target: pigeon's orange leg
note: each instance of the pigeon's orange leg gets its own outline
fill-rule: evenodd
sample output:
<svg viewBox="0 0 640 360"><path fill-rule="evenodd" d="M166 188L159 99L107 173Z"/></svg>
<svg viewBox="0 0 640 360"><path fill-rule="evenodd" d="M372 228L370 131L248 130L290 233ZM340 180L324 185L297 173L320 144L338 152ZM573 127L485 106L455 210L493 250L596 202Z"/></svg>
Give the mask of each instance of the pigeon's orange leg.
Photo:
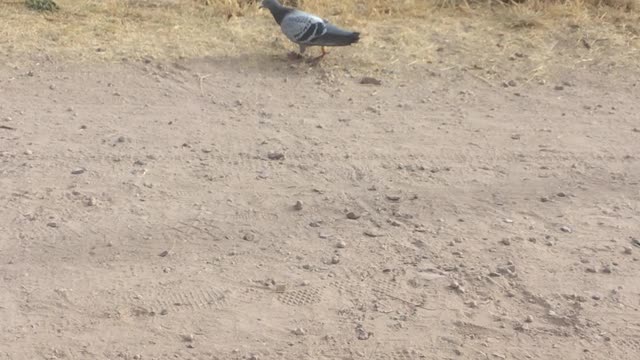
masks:
<svg viewBox="0 0 640 360"><path fill-rule="evenodd" d="M321 46L321 48L322 54L312 60L317 61L318 61L322 59L322 58L328 54L328 51L327 53L324 46Z"/></svg>

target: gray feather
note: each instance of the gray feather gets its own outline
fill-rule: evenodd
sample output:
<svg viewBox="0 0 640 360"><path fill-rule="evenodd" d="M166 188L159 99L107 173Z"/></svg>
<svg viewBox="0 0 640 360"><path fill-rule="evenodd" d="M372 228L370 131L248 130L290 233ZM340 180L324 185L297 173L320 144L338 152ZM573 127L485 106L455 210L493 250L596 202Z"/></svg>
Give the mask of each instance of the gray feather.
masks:
<svg viewBox="0 0 640 360"><path fill-rule="evenodd" d="M342 29L315 15L295 9L284 7L276 0L265 0L261 3L270 10L276 21L280 26L282 31L287 38L301 47L301 50L308 46L345 46L350 45L359 41L360 33Z"/></svg>

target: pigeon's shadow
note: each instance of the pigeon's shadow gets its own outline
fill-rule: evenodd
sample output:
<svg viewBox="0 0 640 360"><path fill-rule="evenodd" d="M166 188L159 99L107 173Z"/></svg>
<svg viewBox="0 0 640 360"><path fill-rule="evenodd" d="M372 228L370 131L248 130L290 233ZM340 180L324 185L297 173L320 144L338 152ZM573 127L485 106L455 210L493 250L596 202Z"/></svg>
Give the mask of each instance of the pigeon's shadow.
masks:
<svg viewBox="0 0 640 360"><path fill-rule="evenodd" d="M264 73L274 72L275 73L280 73L284 72L289 73L294 69L299 68L309 69L310 68L321 68L324 60L318 57L305 56L295 52L288 53L280 53L276 54L270 53L246 53L221 57L206 57L197 62L203 65L213 65L231 70L235 69L239 71L248 71L255 70Z"/></svg>

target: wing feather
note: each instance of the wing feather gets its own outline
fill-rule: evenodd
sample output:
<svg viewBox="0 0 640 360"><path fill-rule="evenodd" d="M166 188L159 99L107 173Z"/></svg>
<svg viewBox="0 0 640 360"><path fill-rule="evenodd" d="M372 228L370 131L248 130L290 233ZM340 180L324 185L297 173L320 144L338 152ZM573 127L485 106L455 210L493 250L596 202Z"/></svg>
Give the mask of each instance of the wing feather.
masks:
<svg viewBox="0 0 640 360"><path fill-rule="evenodd" d="M326 22L322 19L316 16L300 11L293 11L285 16L282 21L281 26L282 32L292 41L297 43L308 44L313 43L318 38L327 32Z"/></svg>

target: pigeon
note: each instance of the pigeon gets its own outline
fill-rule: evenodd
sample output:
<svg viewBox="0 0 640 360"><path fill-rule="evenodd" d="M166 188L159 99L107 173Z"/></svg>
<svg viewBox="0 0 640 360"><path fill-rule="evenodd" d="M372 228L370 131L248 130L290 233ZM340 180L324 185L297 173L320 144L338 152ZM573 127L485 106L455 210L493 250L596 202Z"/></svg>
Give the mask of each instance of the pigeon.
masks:
<svg viewBox="0 0 640 360"><path fill-rule="evenodd" d="M316 46L321 46L322 54L319 58L324 57L327 53L324 47L333 46L347 46L358 42L360 37L360 33L342 29L315 15L296 9L283 6L276 0L262 0L260 7L268 9L286 37L293 42L299 45L300 55L304 54L307 47Z"/></svg>

